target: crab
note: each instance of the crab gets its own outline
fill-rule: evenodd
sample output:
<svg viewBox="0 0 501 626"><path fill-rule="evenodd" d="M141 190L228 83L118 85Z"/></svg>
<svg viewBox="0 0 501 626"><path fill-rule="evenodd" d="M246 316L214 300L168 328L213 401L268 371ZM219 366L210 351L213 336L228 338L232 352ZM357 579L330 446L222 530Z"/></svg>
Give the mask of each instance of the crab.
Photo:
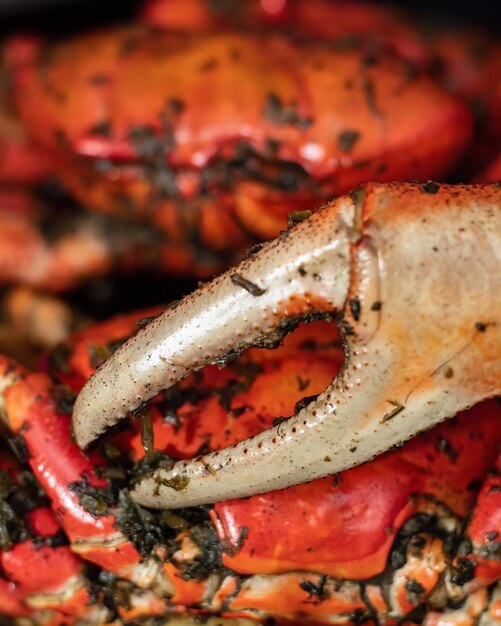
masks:
<svg viewBox="0 0 501 626"><path fill-rule="evenodd" d="M177 304L136 334L136 314L81 333L48 356L41 372L30 372L7 357L0 359L0 409L17 462L6 452L1 464L10 485L2 494L2 513L12 516L0 558L0 611L20 625L50 626L184 622L309 624L492 624L501 616L499 406L486 398L499 394L499 216L500 194L497 186L464 187L425 182L418 184L370 184L332 203L270 244L253 249L243 263ZM27 217L43 215L39 207L5 212L5 223L29 234L28 251L6 266L5 279L57 290L70 288L85 275L108 270L114 244L104 232L118 234L120 263L132 266L151 249L169 271L207 277L239 256L245 247L280 233L289 212L294 223L332 194L344 193L364 179L445 177L470 142L473 118L465 104L422 73L428 63L412 31L366 5L289 2L281 10L256 13L257 3L241 4L263 32L230 29L231 23L199 12L205 32L188 20L176 34L139 26L95 34L48 46L32 40L16 41L7 50L24 129L36 146L33 183L53 171L86 206L148 223L116 232L117 216L74 216L80 226L68 239L83 243L77 266L65 232L50 240L38 237ZM317 20L319 6L354 16L357 44L333 46L334 34ZM18 504L27 479L40 496L29 511ZM98 447L83 453L72 439L70 419L80 447L101 435ZM292 39L276 31L280 24L304 29ZM402 445L403 441L458 412L457 417ZM270 353L248 346L274 347L283 340L283 347ZM149 11L159 10L175 1L156 1ZM337 314L341 338L329 318ZM115 350L132 333L134 342ZM86 380L112 352L88 385Z"/></svg>
<svg viewBox="0 0 501 626"><path fill-rule="evenodd" d="M68 203L79 219L70 218L72 236L63 240L78 242L78 263L65 246L62 262L55 264L63 242L46 238L45 221L49 210L57 222L61 203L46 198L36 200L35 225L1 205L0 235L8 244L0 247L0 284L19 284L50 291L67 291L118 266L130 271L151 269L171 275L207 278L238 260L245 249L279 233L291 211L315 210L319 203L368 179L443 179L460 158L462 166L459 177L466 181L483 168L499 142L496 87L500 82L499 48L484 33L424 38L418 28L400 15L369 4L334 1L259 3L253 0L221 6L199 0L155 0L144 7L141 19L149 24L81 36L62 43L44 43L33 37L16 38L6 45L3 57L12 77L2 65L0 91L5 109L0 117L0 146L5 145L3 184L38 184L51 174L60 178L84 208ZM473 100L491 112L486 128L471 149L472 113L464 102ZM93 209L120 213L127 219L101 220L84 214ZM28 235L28 245L16 245L12 232ZM211 115L199 92L211 93ZM269 81L255 74L265 66ZM248 93L244 107L237 99ZM237 48L242 58L230 59ZM133 101L128 97L131 89L138 95ZM132 235L123 236L127 222ZM461 155L469 155L466 170Z"/></svg>
<svg viewBox="0 0 501 626"><path fill-rule="evenodd" d="M79 602L60 603L54 614L54 595L47 601L47 578L24 574L32 587L23 588L20 571L26 573L26 561L20 555L17 568L4 569L11 592L16 589L23 612L11 612L39 623L71 623L72 615L76 624L129 623L188 608L192 615L222 614L225 619L263 621L272 617L279 623L346 623L380 620L388 624L425 615L428 624L448 613L473 620L497 606L489 588L499 575L492 513L496 511L498 494L490 488L500 480L489 472L499 451L499 408L495 402L485 403L400 448L361 467L293 488L247 499L224 501L212 507L193 507L158 515L131 504L125 485L148 459L143 449L144 427L135 419L102 444L101 452L85 457L68 438L72 398L67 389L76 392L107 353L146 322L138 317L158 313L147 311L111 321L78 334L50 357L47 366L53 380L66 383L64 388L50 381L45 373L29 373L5 358L2 362L4 412L16 437L9 442L19 452L26 444L32 470L45 488L74 553L63 552L80 573L79 584L65 587L79 592ZM301 327L274 352L252 349L227 368L210 367L151 405L149 409L156 447L169 453L169 458L156 451L154 462L162 463L204 448L219 448L271 424L277 414L289 415L304 394L316 394L339 369L344 358L336 328L321 320ZM77 556L103 567L99 575L84 567ZM477 506L465 533L461 523L476 501ZM33 550L21 541L18 552ZM81 607L81 613L72 613L71 607ZM12 546L3 558L11 559ZM491 514L483 520L480 510Z"/></svg>
<svg viewBox="0 0 501 626"><path fill-rule="evenodd" d="M89 607L106 608L117 624L158 619L172 613L279 624L492 624L499 618L501 501L499 403L486 399L499 393L499 274L496 270L501 194L498 185L373 184L333 202L182 302L173 303L160 318L157 309L116 319L76 335L45 359L45 372L30 373L7 358L1 360L2 415L16 449L26 449L29 465L45 492L74 553L93 565L86 570L94 593ZM125 412L129 415L89 453L79 449ZM401 445L402 441L453 414L457 416ZM331 315L345 303L345 308L336 328ZM396 444L396 448L372 460L367 459ZM76 624L94 623L81 616ZM132 414L149 397L151 403ZM365 430L355 422L362 416Z"/></svg>
<svg viewBox="0 0 501 626"><path fill-rule="evenodd" d="M472 132L472 114L460 98L448 93L427 75L413 69L398 51L356 43L352 46L336 46L331 40L294 38L277 28L260 31L219 29L187 33L136 26L88 34L55 45L11 41L8 57L13 71L14 98L25 129L33 140L56 158L58 177L83 206L149 222L162 232L171 251L161 261L171 273L208 277L232 264L251 245L278 234L290 212L313 209L334 194L345 193L364 180L440 179L448 173L469 144ZM349 20L340 23L340 30L352 28Z"/></svg>

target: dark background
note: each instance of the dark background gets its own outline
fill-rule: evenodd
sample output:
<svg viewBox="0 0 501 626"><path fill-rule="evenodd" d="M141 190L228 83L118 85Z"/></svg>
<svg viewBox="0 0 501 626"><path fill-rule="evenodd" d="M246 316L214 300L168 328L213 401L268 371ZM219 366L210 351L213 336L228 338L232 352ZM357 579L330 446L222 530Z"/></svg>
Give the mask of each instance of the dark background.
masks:
<svg viewBox="0 0 501 626"><path fill-rule="evenodd" d="M43 31L48 34L60 34L98 25L129 19L134 15L141 0L0 0L0 32L8 34L18 29ZM410 9L435 21L450 23L464 23L486 27L497 32L501 31L501 3L497 0L394 0L388 4Z"/></svg>

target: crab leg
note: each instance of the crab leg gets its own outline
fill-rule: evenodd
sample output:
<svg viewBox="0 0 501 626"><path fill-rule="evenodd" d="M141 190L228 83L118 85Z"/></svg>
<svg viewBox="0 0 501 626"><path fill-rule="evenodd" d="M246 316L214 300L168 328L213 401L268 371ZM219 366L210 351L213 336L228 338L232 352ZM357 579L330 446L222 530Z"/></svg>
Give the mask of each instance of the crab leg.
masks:
<svg viewBox="0 0 501 626"><path fill-rule="evenodd" d="M141 579L142 572L135 568L142 559L135 548L115 526L115 516L107 514L96 516L83 507L77 494L71 490L71 484L83 480L98 487L105 487L106 481L97 477L94 469L99 457L82 455L71 441L69 420L57 409L56 400L51 393L51 383L46 375L39 373L30 373L7 357L0 355L0 418L14 435L23 435L33 472L45 490L58 514L61 525L72 543L72 550L82 557L124 577Z"/></svg>
<svg viewBox="0 0 501 626"><path fill-rule="evenodd" d="M348 359L342 372L322 394L290 420L228 449L174 464L170 470L160 469L136 485L135 498L146 506L174 508L260 493L321 477L361 463L484 398L501 393L501 377L499 312L501 308L501 191L498 186L458 187L419 184L368 184L363 192L338 199L301 225L166 312L109 359L80 394L74 411L74 426L78 444L85 445L130 410L205 364L217 361L252 344L265 344L275 329L299 315L307 316L341 309Z"/></svg>

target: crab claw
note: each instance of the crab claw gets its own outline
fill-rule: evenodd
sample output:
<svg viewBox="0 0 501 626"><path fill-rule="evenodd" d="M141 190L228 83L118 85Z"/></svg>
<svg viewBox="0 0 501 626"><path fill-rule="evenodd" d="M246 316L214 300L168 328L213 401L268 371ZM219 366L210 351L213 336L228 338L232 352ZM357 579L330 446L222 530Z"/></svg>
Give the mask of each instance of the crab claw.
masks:
<svg viewBox="0 0 501 626"><path fill-rule="evenodd" d="M297 319L338 311L348 357L341 373L322 394L284 423L235 446L160 469L138 483L133 494L138 502L150 507L175 508L261 493L328 475L359 464L485 398L501 393L501 264L501 189L497 185L473 186L422 184L367 184L361 191L338 199L231 270L172 307L121 348L100 369L82 391L75 406L74 427L78 443L83 447L109 426L150 397L208 363L220 362L250 345L266 345L281 336Z"/></svg>

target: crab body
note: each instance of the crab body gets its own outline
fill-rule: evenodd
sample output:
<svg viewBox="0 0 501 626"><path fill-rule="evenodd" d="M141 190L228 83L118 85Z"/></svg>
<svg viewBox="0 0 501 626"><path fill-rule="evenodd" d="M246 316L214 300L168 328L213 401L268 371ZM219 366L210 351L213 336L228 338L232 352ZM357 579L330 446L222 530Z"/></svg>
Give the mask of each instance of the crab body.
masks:
<svg viewBox="0 0 501 626"><path fill-rule="evenodd" d="M468 108L425 76L409 71L408 62L384 51L369 54L362 45L346 49L322 42L301 43L278 32L221 31L204 34L163 31L137 27L86 35L63 44L33 46L30 52L21 41L22 53L15 54L16 43L11 44L15 98L24 126L37 143L59 157L58 175L70 191L86 206L149 220L165 234L173 250L163 263L174 271L210 275L255 241L277 235L291 211L310 209L334 193L344 193L366 179L380 180L441 178L451 168L471 138L472 122Z"/></svg>

